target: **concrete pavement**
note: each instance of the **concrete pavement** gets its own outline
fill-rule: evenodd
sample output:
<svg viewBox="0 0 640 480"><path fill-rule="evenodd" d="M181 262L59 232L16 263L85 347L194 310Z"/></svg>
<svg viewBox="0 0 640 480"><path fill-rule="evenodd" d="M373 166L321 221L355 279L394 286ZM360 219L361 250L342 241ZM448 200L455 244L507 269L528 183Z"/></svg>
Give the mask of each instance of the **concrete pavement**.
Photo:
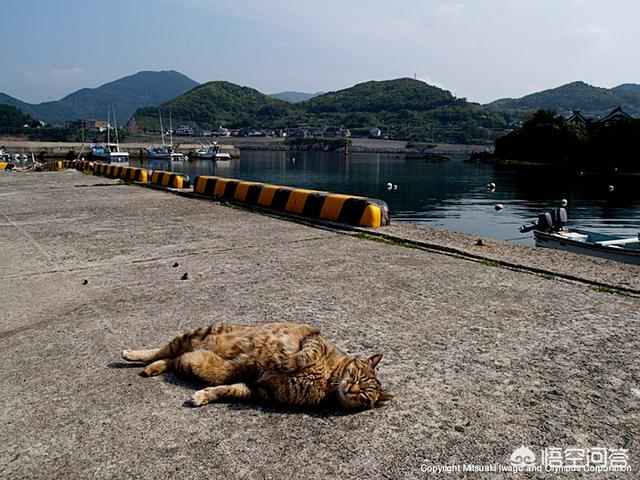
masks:
<svg viewBox="0 0 640 480"><path fill-rule="evenodd" d="M631 473L585 474L585 478L637 478L640 467L637 450L640 433L639 297L613 294L583 283L499 267L490 262L474 261L298 224L273 217L69 171L31 174L0 174L0 352L0 478L93 478L428 478L427 467L466 464L510 464L510 454L524 444L540 459L543 448L627 448ZM397 398L380 409L354 414L288 410L249 404L215 404L196 409L182 405L199 385L171 375L148 379L118 357L123 348L159 346L187 328L219 322L254 323L282 320L314 323L341 348L361 356L384 352L378 375ZM632 278L624 284L635 286L637 267L602 261L603 278ZM495 253L525 263L539 254L526 247L493 242ZM410 238L436 238L429 230L403 225L387 231ZM518 478L518 474L458 472L442 478ZM544 253L548 268L577 260L558 252ZM448 239L464 248L468 238L447 233ZM532 472L522 478L555 478L553 474Z"/></svg>

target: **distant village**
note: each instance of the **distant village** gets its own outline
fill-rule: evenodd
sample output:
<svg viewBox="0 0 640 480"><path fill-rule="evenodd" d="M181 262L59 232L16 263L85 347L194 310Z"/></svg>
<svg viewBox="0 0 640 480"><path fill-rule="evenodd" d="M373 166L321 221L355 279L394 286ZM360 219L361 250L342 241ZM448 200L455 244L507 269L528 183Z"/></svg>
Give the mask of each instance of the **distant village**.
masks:
<svg viewBox="0 0 640 480"><path fill-rule="evenodd" d="M160 128L146 130L145 133L157 135L163 133L167 135L171 134L180 137L259 137L302 138L349 138L353 135L349 128L339 127L331 127L325 128L313 126L306 124L300 124L296 126L280 129L232 128L226 128L222 126L214 130L195 127L188 125L180 125L172 129L166 127L162 133ZM590 118L583 115L580 110L575 110L565 117L569 124L585 127L598 125L607 126L623 120L635 120L619 106L600 118ZM89 133L97 134L105 132L109 126L108 122L103 120L75 120L64 122L64 128L76 130L82 129ZM389 139L390 136L377 127L370 127L367 134L366 129L358 129L358 136L368 136L368 138Z"/></svg>

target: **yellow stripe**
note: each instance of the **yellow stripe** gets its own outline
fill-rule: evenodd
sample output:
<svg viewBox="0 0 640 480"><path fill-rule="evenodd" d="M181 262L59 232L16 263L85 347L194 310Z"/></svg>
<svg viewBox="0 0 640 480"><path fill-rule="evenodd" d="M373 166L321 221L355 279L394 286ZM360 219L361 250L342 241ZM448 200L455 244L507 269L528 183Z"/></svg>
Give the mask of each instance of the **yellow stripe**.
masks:
<svg viewBox="0 0 640 480"><path fill-rule="evenodd" d="M300 189L294 189L291 193L285 207L285 211L297 214L301 214L303 211L307 197L312 193L316 192L312 190Z"/></svg>
<svg viewBox="0 0 640 480"><path fill-rule="evenodd" d="M219 179L216 183L214 189L213 196L216 197L222 197L224 193L226 185L231 181L232 181L232 179L228 179L224 178L226 179Z"/></svg>
<svg viewBox="0 0 640 480"><path fill-rule="evenodd" d="M280 187L273 185L264 185L260 193L258 200L258 205L270 207L274 196L276 192Z"/></svg>
<svg viewBox="0 0 640 480"><path fill-rule="evenodd" d="M0 162L0 170L5 170L8 164L8 162Z"/></svg>
<svg viewBox="0 0 640 480"><path fill-rule="evenodd" d="M176 176L173 182L173 188L183 188L184 181L184 177L180 176Z"/></svg>
<svg viewBox="0 0 640 480"><path fill-rule="evenodd" d="M323 219L335 221L338 220L342 207L346 199L351 198L351 196L347 195L337 194L333 194L328 196L325 200L322 209L320 213L320 218Z"/></svg>
<svg viewBox="0 0 640 480"><path fill-rule="evenodd" d="M205 189L206 182L209 177L201 177L203 176L199 177L197 183L195 187L195 193L198 193L203 194Z"/></svg>
<svg viewBox="0 0 640 480"><path fill-rule="evenodd" d="M170 174L167 173L169 172L163 172L162 186L169 186L170 184Z"/></svg>
<svg viewBox="0 0 640 480"><path fill-rule="evenodd" d="M381 226L382 216L380 207L376 205L368 205L365 210L360 220L360 226L367 227L372 227L376 228Z"/></svg>
<svg viewBox="0 0 640 480"><path fill-rule="evenodd" d="M148 183L148 172L145 170L140 168L141 172L139 181L143 183Z"/></svg>
<svg viewBox="0 0 640 480"><path fill-rule="evenodd" d="M247 196L249 187L253 185L257 185L259 183L253 182L240 182L237 187L234 195L234 199L238 201L245 201Z"/></svg>

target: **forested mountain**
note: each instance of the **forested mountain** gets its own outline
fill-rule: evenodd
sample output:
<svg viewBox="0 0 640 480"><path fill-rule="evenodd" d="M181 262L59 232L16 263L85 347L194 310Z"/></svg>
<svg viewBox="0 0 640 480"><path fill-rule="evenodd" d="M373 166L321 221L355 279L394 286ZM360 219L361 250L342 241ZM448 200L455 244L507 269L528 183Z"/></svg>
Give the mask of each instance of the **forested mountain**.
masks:
<svg viewBox="0 0 640 480"><path fill-rule="evenodd" d="M374 127L380 128L384 134L394 138L415 138L438 141L465 142L483 142L491 140L503 132L509 126L509 116L501 113L491 112L481 106L453 96L450 92L413 79L404 78L394 80L365 82L343 90L323 94L310 100L293 104L272 98L253 89L226 82L210 82L162 105L163 116L167 115L167 110L171 110L174 124L185 123L204 128L216 128L221 125L228 127L284 128L298 125L302 123L320 127L341 126L354 130L361 129L365 132ZM158 124L158 109L144 108L135 113L135 124L144 129L156 128Z"/></svg>
<svg viewBox="0 0 640 480"><path fill-rule="evenodd" d="M584 115L598 117L607 113L619 105L628 113L635 116L640 115L640 85L634 84L626 84L610 89L597 87L579 81L528 95L518 99L507 98L498 100L485 105L489 110L508 112L521 116L541 109L554 111L565 116L573 110L580 110Z"/></svg>
<svg viewBox="0 0 640 480"><path fill-rule="evenodd" d="M96 88L84 88L69 95L60 100L34 104L25 103L0 92L0 104L4 104L14 106L26 113L49 124L62 124L64 120L87 119L107 120L107 108L114 108L117 116L117 124L125 125L137 109L144 106L158 105L180 95L197 86L197 82L176 71L163 71L159 72L143 71L105 84Z"/></svg>

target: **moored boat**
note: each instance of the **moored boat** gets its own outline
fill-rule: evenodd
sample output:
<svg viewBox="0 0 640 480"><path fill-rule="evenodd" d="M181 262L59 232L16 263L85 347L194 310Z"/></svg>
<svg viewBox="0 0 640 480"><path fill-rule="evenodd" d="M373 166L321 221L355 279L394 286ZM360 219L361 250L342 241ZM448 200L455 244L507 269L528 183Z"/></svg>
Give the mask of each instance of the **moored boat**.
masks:
<svg viewBox="0 0 640 480"><path fill-rule="evenodd" d="M93 155L94 159L106 163L125 163L129 161L129 153L125 151L121 151L118 144L109 143L105 145L94 145L90 147L90 150Z"/></svg>
<svg viewBox="0 0 640 480"><path fill-rule="evenodd" d="M231 155L226 152L221 152L218 144L214 143L213 145L208 146L204 146L200 148L195 150L195 156L200 159L221 160L231 160Z"/></svg>
<svg viewBox="0 0 640 480"><path fill-rule="evenodd" d="M162 123L162 118L160 109L158 109L160 127L162 142L162 147L150 147L145 149L149 158L152 159L159 159L171 161L188 161L188 155L174 151L172 135L173 131L172 129L171 110L170 113L170 125L169 129L170 137L170 144L166 146L165 142L164 131Z"/></svg>
<svg viewBox="0 0 640 480"><path fill-rule="evenodd" d="M555 249L604 258L615 261L640 265L640 232L635 236L628 237L617 235L605 234L577 228L566 229L567 217L565 208L559 208L547 213L540 215L537 221L529 225L525 225L520 228L521 232L533 231L536 246Z"/></svg>
<svg viewBox="0 0 640 480"><path fill-rule="evenodd" d="M121 150L119 145L117 124L115 112L113 108L113 127L111 124L111 109L108 107L107 124L107 141L105 145L94 145L89 148L95 160L105 163L125 163L129 162L129 152ZM111 142L110 132L113 128L115 135L115 143Z"/></svg>

